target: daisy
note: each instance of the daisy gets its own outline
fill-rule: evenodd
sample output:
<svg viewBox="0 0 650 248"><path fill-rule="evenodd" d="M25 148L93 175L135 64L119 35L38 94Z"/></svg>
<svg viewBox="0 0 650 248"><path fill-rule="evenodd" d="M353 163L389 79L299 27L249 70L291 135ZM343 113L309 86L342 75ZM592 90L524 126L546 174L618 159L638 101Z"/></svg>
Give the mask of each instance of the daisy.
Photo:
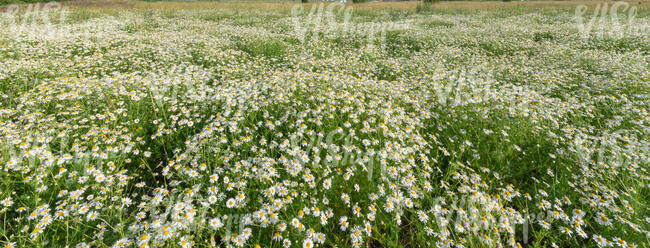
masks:
<svg viewBox="0 0 650 248"><path fill-rule="evenodd" d="M314 243L313 243L312 239L310 239L308 238L303 241L302 247L305 248L312 248L314 247Z"/></svg>

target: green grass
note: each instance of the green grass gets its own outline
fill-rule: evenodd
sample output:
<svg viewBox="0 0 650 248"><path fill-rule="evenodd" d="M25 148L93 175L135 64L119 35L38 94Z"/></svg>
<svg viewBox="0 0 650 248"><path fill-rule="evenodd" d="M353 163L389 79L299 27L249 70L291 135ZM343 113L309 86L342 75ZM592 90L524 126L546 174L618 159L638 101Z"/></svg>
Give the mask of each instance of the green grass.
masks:
<svg viewBox="0 0 650 248"><path fill-rule="evenodd" d="M349 3L344 6L354 11L348 24L342 14L310 26L304 36L296 35L290 13L294 3L226 3L134 2L74 6L65 22L29 27L21 37L6 31L0 39L0 96L0 246L19 247L69 247L84 243L94 247L111 247L124 238L138 246L143 239L149 247L181 247L183 241L194 242L194 247L221 247L236 241L230 231L251 230L242 247L281 247L286 239L296 248L322 234L326 240L317 246L355 247L355 238L359 247L432 247L454 241L468 247L511 246L510 240L525 247L598 247L595 235L648 247L650 200L647 148L650 69L647 34L583 37L573 19L576 4L596 5L591 2L529 2ZM40 35L43 30L62 26L71 28L56 38ZM648 22L647 2L641 3L637 17L640 23ZM92 27L104 31L103 35L79 32ZM303 4L302 21L306 20L311 4ZM247 199L238 206L227 203L241 196ZM210 221L220 219L224 227L210 227ZM385 28L385 32L369 33L370 27ZM242 217L251 217L251 223L240 223ZM555 212L568 216L548 219ZM548 221L548 229L537 220Z"/></svg>

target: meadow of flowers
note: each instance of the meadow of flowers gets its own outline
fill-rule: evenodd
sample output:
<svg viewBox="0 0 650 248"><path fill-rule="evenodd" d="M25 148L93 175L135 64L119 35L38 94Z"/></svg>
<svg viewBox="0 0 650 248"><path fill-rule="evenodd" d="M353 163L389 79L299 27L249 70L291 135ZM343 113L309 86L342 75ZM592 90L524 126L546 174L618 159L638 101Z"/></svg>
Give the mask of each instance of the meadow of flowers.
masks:
<svg viewBox="0 0 650 248"><path fill-rule="evenodd" d="M648 247L650 243L650 47L648 7L645 2L632 14L597 19L587 28L591 13L576 17L576 6L545 7L498 3L509 8L460 8L406 4L327 5L192 3L128 3L124 5L92 6L58 5L36 13L25 8L2 13L0 32L0 246L5 247L550 247ZM599 32L617 26L616 32Z"/></svg>

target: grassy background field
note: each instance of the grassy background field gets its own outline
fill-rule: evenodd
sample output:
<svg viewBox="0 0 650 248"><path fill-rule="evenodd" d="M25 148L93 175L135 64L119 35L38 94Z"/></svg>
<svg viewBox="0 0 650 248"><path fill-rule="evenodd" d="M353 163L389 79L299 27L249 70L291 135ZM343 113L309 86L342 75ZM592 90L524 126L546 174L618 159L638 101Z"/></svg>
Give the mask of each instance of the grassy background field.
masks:
<svg viewBox="0 0 650 248"><path fill-rule="evenodd" d="M0 175L0 244L4 247L296 247L648 247L650 224L649 141L650 133L650 40L648 36L650 0L628 2L637 9L635 16L621 10L620 16L597 16L591 30L586 28L595 9L613 1L443 2L427 5L417 2L347 4L336 7L352 11L348 20L342 11L327 19L315 20L308 14L314 3L270 2L212 2L74 1L60 3L69 8L62 19L30 21L25 3L18 16L2 15L0 30ZM589 6L583 19L575 13L580 5Z"/></svg>

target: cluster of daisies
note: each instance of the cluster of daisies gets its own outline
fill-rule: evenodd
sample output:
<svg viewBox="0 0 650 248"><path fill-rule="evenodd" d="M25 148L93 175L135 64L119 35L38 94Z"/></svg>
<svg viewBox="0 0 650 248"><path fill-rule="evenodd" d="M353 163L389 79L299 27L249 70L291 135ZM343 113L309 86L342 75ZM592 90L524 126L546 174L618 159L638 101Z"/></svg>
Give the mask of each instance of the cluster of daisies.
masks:
<svg viewBox="0 0 650 248"><path fill-rule="evenodd" d="M616 37L582 37L568 9L539 14L532 12L458 12L422 13L381 10L351 14L354 27L391 21L382 35L348 32L318 36L324 30L312 30L307 37L295 39L295 17L287 10L238 9L155 11L125 10L109 15L94 9L72 9L79 18L55 24L33 23L17 32L13 26L0 26L0 45L0 241L2 247L396 247L519 247L530 245L549 247L648 247L650 216L649 200L650 102L650 38L643 35ZM37 35L53 28L67 31L49 35ZM642 25L650 20L636 17Z"/></svg>

